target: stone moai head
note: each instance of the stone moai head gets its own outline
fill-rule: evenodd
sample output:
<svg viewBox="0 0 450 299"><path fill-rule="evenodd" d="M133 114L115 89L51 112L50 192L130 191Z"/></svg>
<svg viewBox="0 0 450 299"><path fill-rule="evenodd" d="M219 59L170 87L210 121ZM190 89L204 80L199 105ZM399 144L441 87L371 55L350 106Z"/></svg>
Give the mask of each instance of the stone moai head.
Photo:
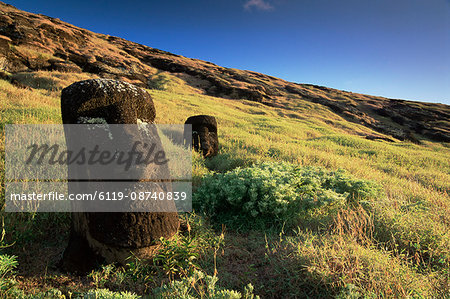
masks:
<svg viewBox="0 0 450 299"><path fill-rule="evenodd" d="M62 90L61 103L62 118L64 124L74 124L81 123L88 118L95 119L102 119L109 124L137 124L138 120L143 122L152 123L156 116L156 111L150 95L143 89L122 81L107 79L91 79L77 82L69 86Z"/></svg>
<svg viewBox="0 0 450 299"><path fill-rule="evenodd" d="M215 117L207 115L198 115L189 117L184 124L192 124L192 145L195 151L201 152L204 157L211 157L217 155L219 145L217 133L217 123Z"/></svg>

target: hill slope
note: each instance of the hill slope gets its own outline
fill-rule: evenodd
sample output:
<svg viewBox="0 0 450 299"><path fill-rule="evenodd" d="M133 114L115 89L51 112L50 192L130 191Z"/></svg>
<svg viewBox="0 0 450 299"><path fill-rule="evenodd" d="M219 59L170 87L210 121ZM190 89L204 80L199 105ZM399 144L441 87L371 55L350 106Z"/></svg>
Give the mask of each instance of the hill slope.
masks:
<svg viewBox="0 0 450 299"><path fill-rule="evenodd" d="M118 37L94 33L74 26L54 18L25 12L0 2L0 55L4 56L0 62L0 66L6 71L12 73L43 70L53 70L69 72L86 72L109 78L118 78L145 87L154 87L177 78L190 87L191 92L233 99L245 99L262 103L269 106L278 107L295 111L306 101L320 104L348 120L371 128L381 134L365 134L368 139L401 140L409 140L419 143L421 138L450 142L450 109L449 105L407 101L359 94L313 85L292 83L270 76L254 72L221 67L205 61L188 58L128 41Z"/></svg>

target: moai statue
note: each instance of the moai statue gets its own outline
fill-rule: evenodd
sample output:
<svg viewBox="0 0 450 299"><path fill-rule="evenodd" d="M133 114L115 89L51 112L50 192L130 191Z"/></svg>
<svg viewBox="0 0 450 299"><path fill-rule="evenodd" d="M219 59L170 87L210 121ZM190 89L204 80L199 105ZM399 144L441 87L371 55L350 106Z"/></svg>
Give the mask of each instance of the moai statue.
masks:
<svg viewBox="0 0 450 299"><path fill-rule="evenodd" d="M192 145L195 151L202 153L204 157L211 157L217 155L219 147L217 132L217 123L215 117L207 115L198 115L189 117L184 124L192 124Z"/></svg>
<svg viewBox="0 0 450 299"><path fill-rule="evenodd" d="M175 209L168 212L73 212L69 244L64 252L61 264L64 270L81 273L87 273L100 262L116 263L125 264L128 257L133 255L139 258L151 258L158 246L157 242L161 237L170 238L176 233L179 227L179 219ZM61 107L63 124L130 124L153 123L156 114L154 105L150 95L143 89L121 81L106 79L93 79L75 83L62 90ZM67 144L73 144L78 140L67 140L72 137L67 131L65 126ZM155 128L153 136L155 142L161 142ZM153 170L146 165L143 173ZM132 140L134 136L124 136ZM86 170L86 174L89 178L90 172ZM69 164L69 174L72 169ZM71 185L69 180L69 190Z"/></svg>

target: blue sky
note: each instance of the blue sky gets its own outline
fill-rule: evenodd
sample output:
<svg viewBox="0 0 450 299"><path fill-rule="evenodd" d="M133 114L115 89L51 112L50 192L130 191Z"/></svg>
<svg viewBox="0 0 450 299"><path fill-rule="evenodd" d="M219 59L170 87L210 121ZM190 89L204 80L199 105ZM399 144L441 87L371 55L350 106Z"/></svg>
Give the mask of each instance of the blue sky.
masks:
<svg viewBox="0 0 450 299"><path fill-rule="evenodd" d="M450 105L450 0L231 0L101 1L49 1L24 0L14 1L2 0L24 10L48 15L93 31L122 37L126 39L185 56L210 61L222 66L261 72L295 82L316 84L350 91L396 98L445 103Z"/></svg>

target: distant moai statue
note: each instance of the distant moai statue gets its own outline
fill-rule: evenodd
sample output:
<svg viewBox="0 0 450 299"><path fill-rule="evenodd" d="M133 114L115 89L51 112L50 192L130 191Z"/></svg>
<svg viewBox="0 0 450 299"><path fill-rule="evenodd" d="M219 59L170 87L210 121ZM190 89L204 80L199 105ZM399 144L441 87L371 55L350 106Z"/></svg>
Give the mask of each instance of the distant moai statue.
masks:
<svg viewBox="0 0 450 299"><path fill-rule="evenodd" d="M104 261L111 263L115 262L125 264L126 260L131 254L140 258L151 258L157 247L157 242L161 237L170 238L176 233L179 227L179 219L175 209L167 212L73 212L69 243L63 255L62 266L64 270L81 273L85 273L91 270L98 263ZM121 81L106 79L93 79L75 83L62 90L61 101L62 118L64 124L128 124L153 123L156 115L154 104L149 94L143 89ZM67 144L79 142L81 140L67 140L73 136L68 135L65 127ZM154 128L154 141L160 143L160 138ZM168 172L168 165L163 171ZM89 178L89 170L85 173ZM134 136L128 136L131 140ZM71 185L69 179L69 191ZM69 164L69 174L71 169Z"/></svg>
<svg viewBox="0 0 450 299"><path fill-rule="evenodd" d="M219 145L217 133L217 122L214 116L207 115L198 115L189 117L184 124L192 124L192 145L195 151L202 153L204 157L210 157L214 156L218 154ZM185 136L185 138L187 141L189 136Z"/></svg>

